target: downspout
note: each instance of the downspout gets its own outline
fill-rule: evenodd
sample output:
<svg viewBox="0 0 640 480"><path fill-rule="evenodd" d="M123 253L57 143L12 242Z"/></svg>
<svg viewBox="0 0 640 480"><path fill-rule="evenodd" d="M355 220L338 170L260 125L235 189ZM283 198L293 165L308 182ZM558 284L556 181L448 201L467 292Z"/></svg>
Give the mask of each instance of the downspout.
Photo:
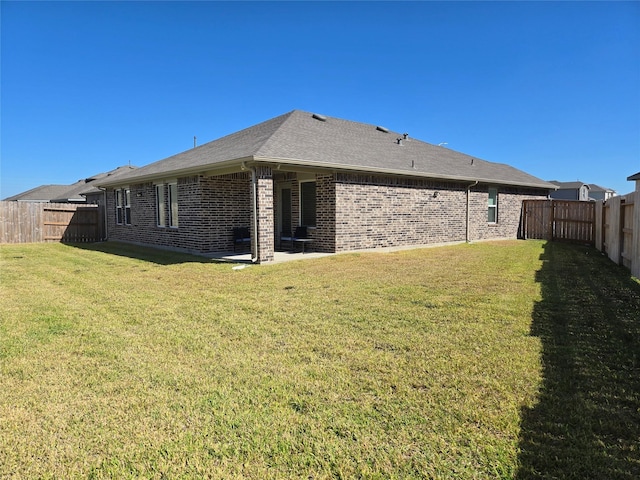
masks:
<svg viewBox="0 0 640 480"><path fill-rule="evenodd" d="M465 239L466 243L470 243L469 233L470 219L470 189L476 186L479 182L477 180L472 184L468 185L466 189L466 230Z"/></svg>
<svg viewBox="0 0 640 480"><path fill-rule="evenodd" d="M246 165L245 162L241 162L241 170L249 170L251 173L251 188L253 219L253 234L251 238L252 254L251 263L258 263L258 245L257 238L258 234L257 203L257 177L255 169Z"/></svg>

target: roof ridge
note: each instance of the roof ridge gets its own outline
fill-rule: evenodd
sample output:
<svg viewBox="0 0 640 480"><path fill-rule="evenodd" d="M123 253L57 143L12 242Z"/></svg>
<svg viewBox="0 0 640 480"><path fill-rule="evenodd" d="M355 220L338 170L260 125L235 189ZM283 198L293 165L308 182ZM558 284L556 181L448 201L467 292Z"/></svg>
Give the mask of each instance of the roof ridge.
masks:
<svg viewBox="0 0 640 480"><path fill-rule="evenodd" d="M307 113L300 110L295 109L286 113L267 121L261 123L264 124L278 119L282 119L282 121L260 144L255 147L254 156L262 156L263 152L268 151L268 147L274 140L273 138L292 117L297 114L303 113Z"/></svg>
<svg viewBox="0 0 640 480"><path fill-rule="evenodd" d="M324 168L338 169L419 176L466 181L478 180L511 185L520 185L555 189L555 185L543 181L506 163L498 163L437 145L375 124L322 115L302 110L295 109L281 115L147 165L112 179L106 178L95 182L101 186L119 185L128 182L140 182L180 175L198 174L213 171L217 168L239 166L238 162L250 159L257 159Z"/></svg>

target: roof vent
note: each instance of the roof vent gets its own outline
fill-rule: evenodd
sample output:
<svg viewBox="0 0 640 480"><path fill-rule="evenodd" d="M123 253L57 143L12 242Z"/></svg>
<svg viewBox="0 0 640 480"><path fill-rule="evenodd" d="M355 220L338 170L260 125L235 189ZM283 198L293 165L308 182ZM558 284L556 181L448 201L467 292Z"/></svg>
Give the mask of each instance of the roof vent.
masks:
<svg viewBox="0 0 640 480"><path fill-rule="evenodd" d="M319 114L315 114L315 112L312 116L312 118L313 118L320 121L325 122L327 119L327 117Z"/></svg>
<svg viewBox="0 0 640 480"><path fill-rule="evenodd" d="M396 140L397 144L402 146L403 145L402 140L403 142L403 138L399 137Z"/></svg>
<svg viewBox="0 0 640 480"><path fill-rule="evenodd" d="M389 133L389 129L385 128L387 127L378 126L377 125L376 130L386 133Z"/></svg>
<svg viewBox="0 0 640 480"><path fill-rule="evenodd" d="M408 133L404 133L403 136L405 140L407 139L409 135Z"/></svg>

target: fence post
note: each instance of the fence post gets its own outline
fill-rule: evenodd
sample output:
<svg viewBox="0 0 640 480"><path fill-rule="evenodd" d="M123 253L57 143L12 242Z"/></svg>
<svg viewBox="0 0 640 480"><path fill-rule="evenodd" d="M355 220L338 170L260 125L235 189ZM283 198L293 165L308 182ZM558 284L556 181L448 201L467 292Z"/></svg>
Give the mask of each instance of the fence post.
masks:
<svg viewBox="0 0 640 480"><path fill-rule="evenodd" d="M599 201L595 202L594 223L594 233L595 248L600 251L604 250L603 249L603 202Z"/></svg>
<svg viewBox="0 0 640 480"><path fill-rule="evenodd" d="M617 264L620 264L621 252L620 250L621 246L621 227L620 223L621 217L621 196L611 197L608 201L609 207L608 216L609 228L607 240L608 250L609 259Z"/></svg>

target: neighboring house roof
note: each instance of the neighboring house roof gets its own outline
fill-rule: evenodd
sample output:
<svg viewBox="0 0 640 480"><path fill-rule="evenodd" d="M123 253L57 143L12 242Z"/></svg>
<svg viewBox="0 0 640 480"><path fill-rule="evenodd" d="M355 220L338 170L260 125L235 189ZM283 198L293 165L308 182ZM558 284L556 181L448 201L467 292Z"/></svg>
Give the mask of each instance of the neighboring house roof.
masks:
<svg viewBox="0 0 640 480"><path fill-rule="evenodd" d="M119 167L108 172L101 173L79 180L75 183L70 185L43 185L19 194L6 198L5 201L19 201L64 203L71 202L84 202L86 194L102 192L92 182L100 179L109 178L115 178L123 174L131 171L137 167L128 165Z"/></svg>
<svg viewBox="0 0 640 480"><path fill-rule="evenodd" d="M29 190L3 199L6 201L17 201L40 202L49 202L54 198L64 195L69 189L69 185L42 185Z"/></svg>
<svg viewBox="0 0 640 480"><path fill-rule="evenodd" d="M95 185L97 184L96 180L109 179L113 179L137 169L138 167L130 165L118 167L110 171L91 176L84 180L84 183L77 193L83 197L92 194L101 193L102 191Z"/></svg>
<svg viewBox="0 0 640 480"><path fill-rule="evenodd" d="M550 183L556 185L559 191L564 190L575 190L577 191L584 186L589 190L589 194L597 193L600 192L605 194L610 193L612 194L616 192L611 189L599 186L595 184L587 184L581 181L567 182L562 182L555 180L551 180Z"/></svg>
<svg viewBox="0 0 640 480"><path fill-rule="evenodd" d="M589 190L590 186L590 185L580 181L570 182L561 182L556 180L552 180L549 182L553 184L556 186L560 189L573 189L577 190L581 188L582 186L586 186Z"/></svg>
<svg viewBox="0 0 640 480"><path fill-rule="evenodd" d="M98 186L113 186L136 182L146 182L170 177L185 176L217 171L230 167L239 167L242 161L262 161L286 165L377 173L397 174L460 181L471 181L552 189L553 185L508 165L490 162L442 147L430 144L381 127L295 110L288 113L184 152L153 163L117 178L98 180Z"/></svg>
<svg viewBox="0 0 640 480"><path fill-rule="evenodd" d="M628 181L631 181L640 180L640 172L637 173L628 177L627 178Z"/></svg>
<svg viewBox="0 0 640 480"><path fill-rule="evenodd" d="M613 193L616 192L612 189L604 187L594 184L589 184L590 190L592 192L598 192Z"/></svg>

